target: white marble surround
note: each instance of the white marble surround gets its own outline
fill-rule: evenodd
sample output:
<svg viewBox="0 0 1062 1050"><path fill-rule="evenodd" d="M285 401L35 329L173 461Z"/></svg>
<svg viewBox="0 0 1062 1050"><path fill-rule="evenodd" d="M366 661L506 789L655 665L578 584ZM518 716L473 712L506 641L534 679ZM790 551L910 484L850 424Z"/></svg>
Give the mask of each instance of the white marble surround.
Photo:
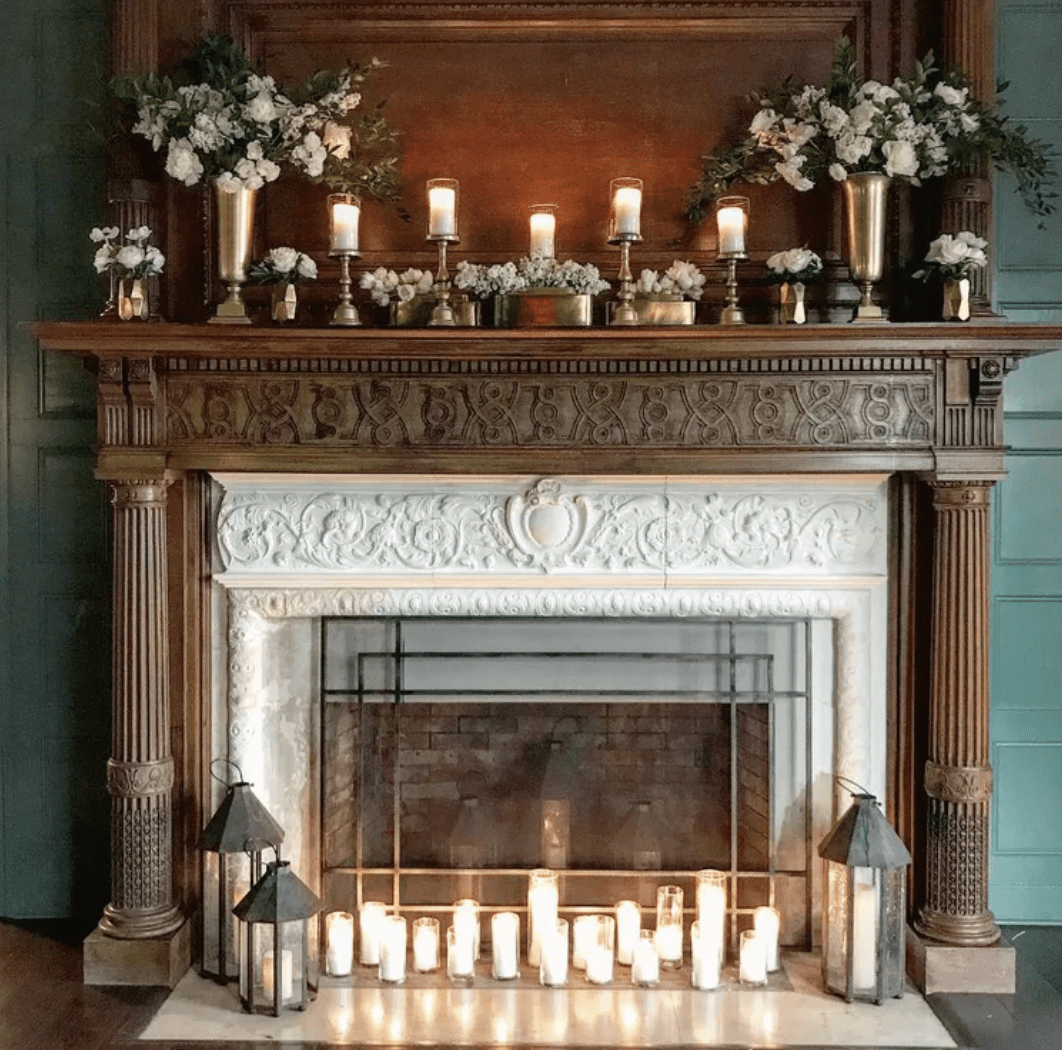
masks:
<svg viewBox="0 0 1062 1050"><path fill-rule="evenodd" d="M835 772L883 797L886 779L887 493L885 476L688 477L328 476L214 474L217 496L215 570L218 622L228 629L215 638L214 753L234 759L288 833L283 854L312 886L317 872L317 665L315 619L325 615L684 617L805 617L813 620L828 672L814 691L813 806L816 834L824 833L849 793L832 787Z"/></svg>

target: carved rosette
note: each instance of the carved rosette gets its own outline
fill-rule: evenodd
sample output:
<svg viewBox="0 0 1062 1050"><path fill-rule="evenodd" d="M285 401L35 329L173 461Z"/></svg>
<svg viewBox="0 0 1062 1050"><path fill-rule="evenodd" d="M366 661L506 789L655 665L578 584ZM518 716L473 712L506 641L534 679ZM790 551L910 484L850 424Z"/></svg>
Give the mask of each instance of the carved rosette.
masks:
<svg viewBox="0 0 1062 1050"><path fill-rule="evenodd" d="M959 946L981 946L995 943L1001 934L988 907L988 811L992 790L992 773L989 763L988 608L988 514L991 483L939 482L934 483L935 534L931 680L930 757L924 774L928 803L926 901L915 927L921 934L938 941Z"/></svg>

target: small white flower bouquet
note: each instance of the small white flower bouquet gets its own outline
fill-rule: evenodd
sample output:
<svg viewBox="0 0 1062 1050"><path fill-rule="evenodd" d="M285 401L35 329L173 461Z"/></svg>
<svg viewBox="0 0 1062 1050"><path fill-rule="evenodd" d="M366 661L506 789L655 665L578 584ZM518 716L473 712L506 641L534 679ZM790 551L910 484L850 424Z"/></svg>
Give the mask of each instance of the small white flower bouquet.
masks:
<svg viewBox="0 0 1062 1050"><path fill-rule="evenodd" d="M502 264L482 265L463 261L458 264L454 280L455 286L481 299L539 289L554 289L575 294L596 295L610 287L609 282L602 278L597 267L592 264L582 264L569 260L560 263L556 259L533 256L521 258L517 263L510 261Z"/></svg>
<svg viewBox="0 0 1062 1050"><path fill-rule="evenodd" d="M162 274L166 258L156 246L147 244L152 232L149 227L143 226L129 230L125 236L125 244L118 244L119 230L113 227L93 227L89 235L91 241L98 245L94 257L94 266L98 274L106 273L110 280L110 291L107 305L103 313L104 318L116 314L123 320L146 319L150 313L147 293L143 284L144 279ZM130 281L130 288L125 288L125 281Z"/></svg>
<svg viewBox="0 0 1062 1050"><path fill-rule="evenodd" d="M706 278L693 262L675 260L662 276L658 271L643 268L635 286L636 295L645 296L663 296L698 301L702 296Z"/></svg>
<svg viewBox="0 0 1062 1050"><path fill-rule="evenodd" d="M432 272L413 268L408 269L401 274L380 266L374 271L364 273L360 280L360 287L370 292L373 302L385 308L394 302L399 303L409 302L417 296L430 294L434 284L434 276Z"/></svg>
<svg viewBox="0 0 1062 1050"><path fill-rule="evenodd" d="M790 249L774 254L767 259L768 281L772 283L789 283L800 282L805 283L821 275L823 266L820 255L804 247Z"/></svg>
<svg viewBox="0 0 1062 1050"><path fill-rule="evenodd" d="M279 247L269 251L263 260L252 265L249 274L251 280L261 285L284 284L297 284L304 280L316 279L318 275L317 265L311 257L290 247Z"/></svg>
<svg viewBox="0 0 1062 1050"><path fill-rule="evenodd" d="M988 242L969 231L961 231L953 235L945 233L931 243L925 258L926 267L916 272L913 277L924 280L936 278L946 281L969 278L973 272L986 266Z"/></svg>

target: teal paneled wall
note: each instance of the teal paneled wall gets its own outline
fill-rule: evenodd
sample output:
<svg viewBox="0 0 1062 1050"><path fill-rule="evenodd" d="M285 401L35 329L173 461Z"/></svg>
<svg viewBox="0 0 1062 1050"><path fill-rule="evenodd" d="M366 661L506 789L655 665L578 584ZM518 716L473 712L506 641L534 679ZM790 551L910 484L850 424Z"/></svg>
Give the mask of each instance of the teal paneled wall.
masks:
<svg viewBox="0 0 1062 1050"><path fill-rule="evenodd" d="M1001 921L1062 923L1062 369L1062 352L1025 362L1007 381L1005 411L1008 474L994 492L992 604L992 756L996 788L993 804L990 905ZM1006 94L1008 113L1062 153L1062 78L1056 71L1062 48L1062 0L1034 3L998 0L998 76L1011 82ZM997 188L995 297L999 311L1018 321L1062 321L1062 218L1053 215L1042 231L1023 210L1004 179Z"/></svg>
<svg viewBox="0 0 1062 1050"><path fill-rule="evenodd" d="M2 4L0 23L4 93L0 124L4 147L0 202L4 249L0 253L0 339L3 349L0 376L0 565L0 905L0 917L96 916L108 894L109 808L103 775L109 747L108 518L103 487L92 478L95 409L92 377L78 360L42 356L23 322L89 316L101 306L101 289L91 265L90 227L103 222L105 156L98 131L107 52L106 16L98 0L39 0Z"/></svg>

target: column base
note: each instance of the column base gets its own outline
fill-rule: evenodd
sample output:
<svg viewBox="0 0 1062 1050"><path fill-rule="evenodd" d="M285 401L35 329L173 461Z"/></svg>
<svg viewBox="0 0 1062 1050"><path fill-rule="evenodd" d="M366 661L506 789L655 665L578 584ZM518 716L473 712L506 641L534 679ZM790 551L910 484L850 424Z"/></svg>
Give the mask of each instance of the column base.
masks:
<svg viewBox="0 0 1062 1050"><path fill-rule="evenodd" d="M913 927L922 938L938 942L945 946L980 948L994 945L1001 939L1001 933L990 910L974 916L954 916L924 905Z"/></svg>
<svg viewBox="0 0 1062 1050"><path fill-rule="evenodd" d="M1016 951L1005 939L989 947L959 947L940 944L922 938L913 928L908 927L906 941L906 962L908 975L922 994L950 993L1014 994L1016 986Z"/></svg>
<svg viewBox="0 0 1062 1050"><path fill-rule="evenodd" d="M85 940L83 946L83 980L86 985L129 985L174 987L191 966L191 921L183 921L178 929L164 936L134 939L121 939L108 935L100 924Z"/></svg>

